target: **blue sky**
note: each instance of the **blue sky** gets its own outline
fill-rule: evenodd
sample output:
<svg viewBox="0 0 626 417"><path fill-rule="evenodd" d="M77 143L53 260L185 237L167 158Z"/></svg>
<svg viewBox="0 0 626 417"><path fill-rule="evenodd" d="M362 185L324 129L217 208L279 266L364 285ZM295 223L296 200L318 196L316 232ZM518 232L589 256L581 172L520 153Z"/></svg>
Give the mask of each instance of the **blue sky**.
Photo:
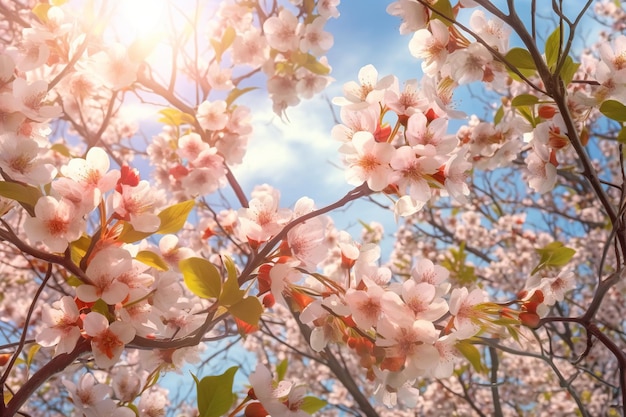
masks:
<svg viewBox="0 0 626 417"><path fill-rule="evenodd" d="M313 198L319 208L340 198L353 187L346 184L338 150L340 143L332 139L330 132L335 123L327 101L342 94L342 86L349 81L356 80L359 69L368 64L373 64L382 76L393 73L403 81L409 78L417 78L421 75L420 63L408 53L409 36L400 37L398 30L401 21L385 12L388 2L372 0L355 1L347 0L339 5L340 17L329 21L325 29L334 35L334 45L327 55L332 71L331 75L335 80L324 93L287 110L288 122L273 115L269 98L257 104L258 111L253 111L255 119L255 130L243 166L235 167L234 171L246 191L252 190L253 185L266 182L282 191L282 205L292 205L299 197L306 196ZM386 230L390 231L394 224L392 212L384 212L370 203L356 202L347 213L339 212L332 215L338 226L347 227L354 237L358 237L361 229L356 220L376 220L386 225ZM333 107L338 117L339 110L338 106ZM387 202L384 196L380 201Z"/></svg>

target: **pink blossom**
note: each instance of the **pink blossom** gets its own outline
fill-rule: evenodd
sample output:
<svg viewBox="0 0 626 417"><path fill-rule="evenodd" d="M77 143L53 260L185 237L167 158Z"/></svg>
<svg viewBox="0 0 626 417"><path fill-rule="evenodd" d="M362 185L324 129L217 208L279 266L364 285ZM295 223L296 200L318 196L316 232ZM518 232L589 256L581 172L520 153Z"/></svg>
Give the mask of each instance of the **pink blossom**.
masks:
<svg viewBox="0 0 626 417"><path fill-rule="evenodd" d="M76 384L68 380L62 380L63 384L69 392L77 411L81 412L88 417L104 417L106 412L111 410L111 405L114 406L113 401L107 398L111 393L111 388L107 385L98 383L92 373L85 373Z"/></svg>
<svg viewBox="0 0 626 417"><path fill-rule="evenodd" d="M470 27L484 40L486 44L490 46L500 53L505 53L508 49L508 45L511 29L510 27L504 25L504 23L498 19L494 18L487 20L483 11L481 10L474 10L470 19Z"/></svg>
<svg viewBox="0 0 626 417"><path fill-rule="evenodd" d="M490 52L481 43L472 43L466 48L458 50L449 55L447 63L447 74L460 85L482 80L483 79L485 67L492 62L493 58Z"/></svg>
<svg viewBox="0 0 626 417"><path fill-rule="evenodd" d="M367 107L372 104L382 102L385 94L385 90L393 85L397 81L393 75L389 75L378 80L378 72L374 66L370 64L365 66L360 69L358 75L359 83L352 81L346 83L343 87L344 97L337 97L332 100L334 104L342 106L348 106L352 109L362 109Z"/></svg>
<svg viewBox="0 0 626 417"><path fill-rule="evenodd" d="M374 327L377 323L383 311L381 304L381 299L384 294L384 290L380 287L376 285L368 285L367 290L357 290L350 288L346 291L345 297L345 301L349 308L353 319L360 328L367 331Z"/></svg>
<svg viewBox="0 0 626 417"><path fill-rule="evenodd" d="M300 50L305 53L310 50L314 55L318 56L323 54L331 48L333 44L333 38L332 34L323 31L326 22L326 18L320 16L304 27L304 33L300 42Z"/></svg>
<svg viewBox="0 0 626 417"><path fill-rule="evenodd" d="M413 79L406 82L403 91L399 91L394 82L385 92L384 96L384 100L388 108L396 113L399 117L401 121L405 121L411 115L419 111L427 110L428 102L419 89L417 80Z"/></svg>
<svg viewBox="0 0 626 417"><path fill-rule="evenodd" d="M125 250L118 248L110 248L99 252L94 256L85 272L90 279L90 283L81 285L75 290L77 295L83 302L94 302L100 299L110 305L122 302L128 295L129 291L129 287L124 283L118 280L117 277L122 275L132 268L132 260L129 253Z"/></svg>
<svg viewBox="0 0 626 417"><path fill-rule="evenodd" d="M94 147L89 150L85 158L73 158L66 165L61 168L61 172L65 177L53 183L53 187L63 195L64 187L63 182L73 181L78 184L78 191L81 195L87 211L93 209L101 200L104 194L114 189L120 176L120 170L113 170L109 171L110 165L109 155L102 148Z"/></svg>
<svg viewBox="0 0 626 417"><path fill-rule="evenodd" d="M402 20L399 30L401 35L407 34L425 28L429 20L428 9L424 6L415 1L409 0L397 0L389 5L386 10L388 14L395 16L399 16Z"/></svg>
<svg viewBox="0 0 626 417"><path fill-rule="evenodd" d="M91 337L91 344L94 355L96 365L101 368L109 368L117 363L126 344L132 341L135 336L135 329L128 324L118 321L109 324L108 320L102 314L92 311L86 315L83 321L85 333Z"/></svg>
<svg viewBox="0 0 626 417"><path fill-rule="evenodd" d="M402 192L408 187L409 189L409 194L414 201L425 203L431 198L431 190L427 179L438 170L440 163L434 158L426 156L419 156L413 147L403 146L396 150L390 162L393 172L390 177L390 182L395 183Z"/></svg>
<svg viewBox="0 0 626 417"><path fill-rule="evenodd" d="M272 16L265 21L263 25L263 30L266 36L269 45L280 52L292 51L298 49L298 43L300 39L299 33L300 29L297 18L292 12L285 8L279 12L278 16Z"/></svg>
<svg viewBox="0 0 626 417"><path fill-rule="evenodd" d="M229 119L227 111L227 106L225 100L217 100L212 102L208 101L204 101L199 105L196 116L198 122L204 130L216 131L224 129Z"/></svg>
<svg viewBox="0 0 626 417"><path fill-rule="evenodd" d="M449 40L449 31L447 26L441 21L437 19L431 19L429 29L421 29L415 32L409 44L409 50L414 57L423 59L421 66L424 73L431 76L435 75L445 62L448 55L447 49Z"/></svg>
<svg viewBox="0 0 626 417"><path fill-rule="evenodd" d="M346 144L341 147L340 151L345 154L345 161L348 165L346 172L346 178L349 184L354 185L360 185L365 181L373 191L382 191L390 182L389 177L391 170L389 163L394 154L395 149L391 144L385 143L377 143L371 133L361 131L355 133L351 142Z"/></svg>
<svg viewBox="0 0 626 417"><path fill-rule="evenodd" d="M409 316L400 322L393 322L389 319L384 317L379 321L377 329L382 338L377 339L376 344L381 347L385 348L386 356L390 358L397 358L405 360L405 367L403 373L407 379L412 379L433 366L435 360L438 356L437 352L433 345L437 338L438 332L431 321L425 320L412 320Z"/></svg>
<svg viewBox="0 0 626 417"><path fill-rule="evenodd" d="M11 179L33 185L41 185L50 183L57 173L56 167L48 163L40 156L41 151L39 146L35 140L21 138L12 133L0 134L0 167Z"/></svg>
<svg viewBox="0 0 626 417"><path fill-rule="evenodd" d="M477 288L469 292L465 287L453 289L450 297L449 304L450 314L454 316L455 329L464 333L477 334L480 330L480 320L481 315L479 311L475 309L475 306L485 301L485 295L482 289Z"/></svg>
<svg viewBox="0 0 626 417"><path fill-rule="evenodd" d="M548 192L554 188L557 179L556 166L552 163L550 155L551 151L547 145L540 140L533 139L531 150L525 160L528 171L528 182L530 187L537 192L542 193ZM547 135L549 122L545 122L538 125L535 129L535 137L541 138L544 136L539 134L543 129Z"/></svg>
<svg viewBox="0 0 626 417"><path fill-rule="evenodd" d="M305 385L297 384L285 380L278 382L274 381L270 372L266 367L261 364L257 364L255 371L250 374L249 380L257 398L270 415L278 417L309 417L309 414L299 408L304 398L306 391Z"/></svg>
<svg viewBox="0 0 626 417"><path fill-rule="evenodd" d="M291 219L291 210L279 208L280 193L276 190L268 193L261 193L249 201L249 207L239 209L238 214L242 233L247 241L258 242L265 242L280 231L285 224Z"/></svg>
<svg viewBox="0 0 626 417"><path fill-rule="evenodd" d="M39 199L34 209L35 213L35 217L29 217L24 220L24 230L29 239L33 242L43 242L52 252L62 252L66 250L69 243L78 239L81 235L85 227L85 220L75 214L74 206L65 199L59 201L52 197L48 196L44 196Z"/></svg>
<svg viewBox="0 0 626 417"><path fill-rule="evenodd" d="M36 341L40 346L49 347L55 346L55 356L64 353L68 353L72 351L80 337L79 311L73 298L69 296L64 296L59 300L54 302L52 306L45 304L42 311L43 321L46 327L37 334Z"/></svg>
<svg viewBox="0 0 626 417"><path fill-rule="evenodd" d="M317 5L317 10L320 15L321 16L327 19L332 18L338 18L340 14L336 7L340 4L340 0L318 0Z"/></svg>
<svg viewBox="0 0 626 417"><path fill-rule="evenodd" d="M19 106L17 110L21 112L29 118L39 122L43 122L61 115L61 109L59 106L47 104L46 99L48 92L48 86L47 82L43 80L39 80L29 83L22 78L15 78L12 84L13 90L13 96L17 101Z"/></svg>
<svg viewBox="0 0 626 417"><path fill-rule="evenodd" d="M122 185L122 192L116 192L111 195L109 200L115 212L124 220L129 221L135 230L143 232L155 232L158 228L160 224L160 219L154 212L159 196L154 191L147 181L141 180L137 186L133 187L126 184Z"/></svg>
<svg viewBox="0 0 626 417"><path fill-rule="evenodd" d="M103 81L104 85L113 90L119 90L129 86L136 81L138 68L138 63L132 60L128 55L126 47L121 44L112 44L107 50L96 53L91 58L90 67L99 78Z"/></svg>
<svg viewBox="0 0 626 417"><path fill-rule="evenodd" d="M201 152L210 147L210 145L203 141L200 135L194 132L191 132L187 134L182 136L178 139L178 148L177 152L180 157L189 161L195 160Z"/></svg>
<svg viewBox="0 0 626 417"><path fill-rule="evenodd" d="M250 28L250 29L238 35L234 42L232 47L233 61L236 64L243 64L248 65L254 68L259 68L269 59L269 48L266 37L262 35L258 29L254 28Z"/></svg>

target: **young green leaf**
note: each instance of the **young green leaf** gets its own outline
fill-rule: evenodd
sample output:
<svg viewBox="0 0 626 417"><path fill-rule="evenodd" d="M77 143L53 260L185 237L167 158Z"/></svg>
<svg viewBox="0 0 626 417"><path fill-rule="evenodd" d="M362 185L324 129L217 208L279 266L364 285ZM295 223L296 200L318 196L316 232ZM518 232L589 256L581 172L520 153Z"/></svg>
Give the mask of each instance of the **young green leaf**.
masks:
<svg viewBox="0 0 626 417"><path fill-rule="evenodd" d="M232 305L227 307L228 311L235 317L253 326L257 326L264 309L257 297L249 296L244 298Z"/></svg>
<svg viewBox="0 0 626 417"><path fill-rule="evenodd" d="M473 344L466 340L461 340L454 345L460 353L469 361L472 366L477 372L482 373L486 372L486 368L483 364L481 360L481 356L479 351Z"/></svg>
<svg viewBox="0 0 626 417"><path fill-rule="evenodd" d="M38 200L42 195L41 191L37 188L32 186L14 182L0 181L0 195L4 197L21 203L31 208L35 206Z"/></svg>
<svg viewBox="0 0 626 417"><path fill-rule="evenodd" d="M547 66L551 69L555 66L558 61L561 47L561 28L557 27L549 36L546 41L545 52Z"/></svg>
<svg viewBox="0 0 626 417"><path fill-rule="evenodd" d="M243 95L248 92L249 92L259 88L257 87L248 87L241 89L237 88L233 88L228 95L225 101L228 107L230 108L230 107L237 98Z"/></svg>
<svg viewBox="0 0 626 417"><path fill-rule="evenodd" d="M319 75L326 75L330 73L330 68L318 61L316 57L310 54L306 54L306 59L302 65L304 67L313 73Z"/></svg>
<svg viewBox="0 0 626 417"><path fill-rule="evenodd" d="M230 368L220 375L203 377L200 381L194 376L197 387L198 409L200 417L220 417L229 411L234 401L233 386L234 377L239 367L235 366Z"/></svg>
<svg viewBox="0 0 626 417"><path fill-rule="evenodd" d="M324 400L311 396L307 396L303 398L299 408L309 414L313 414L325 407L328 403Z"/></svg>
<svg viewBox="0 0 626 417"><path fill-rule="evenodd" d="M525 49L516 47L509 50L505 56L506 61L518 69L536 70L536 64L531 55L529 51Z"/></svg>
<svg viewBox="0 0 626 417"><path fill-rule="evenodd" d="M165 234L176 233L182 228L188 216L195 204L194 200L188 200L169 207L160 212L158 215L161 221L159 228L156 233Z"/></svg>
<svg viewBox="0 0 626 417"><path fill-rule="evenodd" d="M289 359L285 358L277 365L276 366L276 378L279 382L283 380L285 376L288 366L288 360Z"/></svg>
<svg viewBox="0 0 626 417"><path fill-rule="evenodd" d="M434 11L431 15L433 19L437 19L444 23L447 26L451 26L455 19L452 6L450 0L439 0L431 5Z"/></svg>
<svg viewBox="0 0 626 417"><path fill-rule="evenodd" d="M620 102L615 100L605 100L601 105L599 110L602 114L611 119L617 121L622 122L626 122L626 106Z"/></svg>
<svg viewBox="0 0 626 417"><path fill-rule="evenodd" d="M515 107L526 106L532 106L538 103L539 101L538 97L534 95L528 94L522 94L513 98L511 102L511 106Z"/></svg>
<svg viewBox="0 0 626 417"><path fill-rule="evenodd" d="M539 271L548 267L560 267L567 264L576 252L574 249L564 246L562 242L554 241L542 248L536 249L535 250L540 256L539 264L535 267L531 273L532 276Z"/></svg>
<svg viewBox="0 0 626 417"><path fill-rule="evenodd" d="M135 257L135 259L149 266L161 271L167 271L169 268L166 262L156 253L148 250L139 251Z"/></svg>
<svg viewBox="0 0 626 417"><path fill-rule="evenodd" d="M192 257L179 261L179 267L183 275L184 281L187 287L196 295L202 298L218 298L221 291L221 279L218 269L210 262L201 258Z"/></svg>

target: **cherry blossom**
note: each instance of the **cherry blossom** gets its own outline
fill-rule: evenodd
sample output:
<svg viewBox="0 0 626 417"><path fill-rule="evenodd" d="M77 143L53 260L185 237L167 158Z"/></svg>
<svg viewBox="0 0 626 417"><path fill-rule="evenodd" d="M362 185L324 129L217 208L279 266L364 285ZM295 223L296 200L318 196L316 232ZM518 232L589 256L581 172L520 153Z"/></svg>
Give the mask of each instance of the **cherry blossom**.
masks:
<svg viewBox="0 0 626 417"><path fill-rule="evenodd" d="M107 201L112 205L114 211L123 219L129 221L136 231L153 232L157 230L160 224L160 219L154 212L155 206L159 200L159 196L155 195L147 181L142 180L136 186L122 185L122 191L113 193Z"/></svg>
<svg viewBox="0 0 626 417"><path fill-rule="evenodd" d="M66 250L69 243L78 239L81 235L84 228L85 220L75 215L75 210L73 205L65 199L58 200L49 196L44 196L39 199L34 209L35 217L29 217L24 220L24 229L27 235L32 242L43 242L52 252L62 252Z"/></svg>
<svg viewBox="0 0 626 417"><path fill-rule="evenodd" d="M382 101L385 93L385 89L389 88L396 80L393 75L386 76L379 80L378 77L378 72L374 66L370 64L363 67L359 70L358 77L360 85L353 81L346 83L343 88L345 97L338 97L332 100L334 104L342 106L348 106L352 109L362 109L367 107L372 104Z"/></svg>
<svg viewBox="0 0 626 417"><path fill-rule="evenodd" d="M447 59L448 52L449 32L447 26L441 21L436 19L429 22L429 29L422 29L415 31L409 44L409 49L412 55L423 60L421 65L425 74L433 76L440 69Z"/></svg>
<svg viewBox="0 0 626 417"><path fill-rule="evenodd" d="M126 47L121 44L112 44L108 50L99 52L93 55L89 64L89 68L98 76L107 87L116 90L127 87L133 83L137 78L138 64L128 54Z"/></svg>
<svg viewBox="0 0 626 417"><path fill-rule="evenodd" d="M372 191L379 191L385 188L390 182L389 176L392 168L388 165L394 155L395 149L392 145L385 143L377 143L373 135L369 132L361 131L354 134L351 142L342 146L340 151L345 154L345 161L348 166L346 173L346 178L348 183L354 185L359 185L366 181Z"/></svg>
<svg viewBox="0 0 626 417"><path fill-rule="evenodd" d="M135 331L132 327L125 323L118 321L109 324L108 320L102 314L92 311L85 316L83 320L84 328L86 334L91 337L91 344L94 355L96 365L101 368L109 368L117 363L126 344L132 341L135 335Z"/></svg>
<svg viewBox="0 0 626 417"><path fill-rule="evenodd" d="M36 141L29 139L22 139L11 133L0 134L0 166L7 175L14 180L36 185L48 184L57 174L56 168L42 157L42 153L40 148Z"/></svg>
<svg viewBox="0 0 626 417"><path fill-rule="evenodd" d="M69 296L65 296L51 305L45 305L43 311L43 320L47 327L37 334L36 339L37 343L45 347L55 347L55 355L72 352L81 335L80 330L79 311L73 298Z"/></svg>
<svg viewBox="0 0 626 417"><path fill-rule="evenodd" d="M214 131L224 129L228 121L228 115L226 112L226 102L222 100L218 100L213 102L206 101L202 102L198 108L196 117L203 129Z"/></svg>
<svg viewBox="0 0 626 417"><path fill-rule="evenodd" d="M263 25L263 30L266 36L269 46L281 52L285 52L297 49L300 36L300 27L298 23L298 19L294 16L292 12L287 9L282 9L278 15L279 16L273 16L266 20Z"/></svg>
<svg viewBox="0 0 626 417"><path fill-rule="evenodd" d="M312 22L305 26L301 41L300 42L300 50L303 52L311 51L315 55L321 55L330 49L333 44L333 38L331 34L323 31L324 26L326 23L326 18L319 16Z"/></svg>
<svg viewBox="0 0 626 417"><path fill-rule="evenodd" d="M288 417L307 417L309 414L299 409L306 392L305 386L300 384L295 384L285 380L275 383L273 380L269 370L261 364L258 364L254 372L251 373L249 379L256 397L261 403L267 412L272 415Z"/></svg>
<svg viewBox="0 0 626 417"><path fill-rule="evenodd" d="M76 290L77 295L83 302L94 302L100 298L108 304L115 304L121 302L129 295L129 286L117 279L129 270L131 269L132 261L129 253L122 249L112 248L98 252L91 261L86 271L86 275L90 278L90 283L81 285Z"/></svg>

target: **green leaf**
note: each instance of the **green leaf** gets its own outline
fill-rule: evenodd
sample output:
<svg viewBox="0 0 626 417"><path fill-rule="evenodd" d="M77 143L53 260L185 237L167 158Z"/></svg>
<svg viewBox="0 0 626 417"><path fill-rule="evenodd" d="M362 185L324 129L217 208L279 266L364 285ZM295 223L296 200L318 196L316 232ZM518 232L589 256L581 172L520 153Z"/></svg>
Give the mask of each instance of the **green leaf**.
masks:
<svg viewBox="0 0 626 417"><path fill-rule="evenodd" d="M302 66L311 72L318 75L326 75L330 73L330 68L327 66L319 62L316 57L310 54L306 54L306 59L303 63Z"/></svg>
<svg viewBox="0 0 626 417"><path fill-rule="evenodd" d="M230 26L225 29L220 41L214 40L216 39L211 39L210 41L215 51L215 57L218 63L220 62L223 54L232 44L236 37L236 33L234 28Z"/></svg>
<svg viewBox="0 0 626 417"><path fill-rule="evenodd" d="M537 96L529 94L523 94L516 96L511 102L511 106L515 107L526 106L533 106L539 102L539 100Z"/></svg>
<svg viewBox="0 0 626 417"><path fill-rule="evenodd" d="M241 301L244 297L245 291L240 289L237 278L236 276L232 278L229 276L223 286L222 291L219 297L219 303L225 307L229 307L236 304Z"/></svg>
<svg viewBox="0 0 626 417"><path fill-rule="evenodd" d="M38 200L42 195L41 191L37 188L32 186L19 183L16 182L0 181L0 195L6 198L22 203L30 208L34 208Z"/></svg>
<svg viewBox="0 0 626 417"><path fill-rule="evenodd" d="M161 221L159 228L156 233L163 234L169 234L178 232L183 226L189 214L195 205L195 200L188 200L169 207L160 212L158 215Z"/></svg>
<svg viewBox="0 0 626 417"><path fill-rule="evenodd" d="M467 254L465 251L465 244L463 241L457 249L451 248L441 263L441 266L445 267L450 273L450 278L457 284L466 286L475 283L477 279L475 272L475 268L472 266L467 264Z"/></svg>
<svg viewBox="0 0 626 417"><path fill-rule="evenodd" d="M48 22L48 17L47 15L51 5L46 3L39 3L32 8L32 13L44 24Z"/></svg>
<svg viewBox="0 0 626 417"><path fill-rule="evenodd" d="M257 87L247 87L242 89L236 88L234 88L228 95L225 101L226 101L227 107L230 107L235 100L239 97L248 92L259 88Z"/></svg>
<svg viewBox="0 0 626 417"><path fill-rule="evenodd" d="M194 200L187 200L187 201L175 204L161 211L158 216L160 219L160 225L157 231L153 232L141 232L134 229L130 223L126 222L124 223L122 231L118 239L125 243L133 243L146 238L154 234L167 234L174 233L180 230L184 224L188 215L193 208L195 204Z"/></svg>
<svg viewBox="0 0 626 417"><path fill-rule="evenodd" d="M525 69L532 70L536 70L536 64L529 51L525 49L521 48L513 48L509 50L505 56L507 62L514 66L516 68L521 70Z"/></svg>
<svg viewBox="0 0 626 417"><path fill-rule="evenodd" d="M235 317L253 326L257 326L264 309L260 301L255 297L249 296L245 298L227 308L230 313Z"/></svg>
<svg viewBox="0 0 626 417"><path fill-rule="evenodd" d="M218 270L212 263L202 258L193 257L179 261L179 267L183 275L184 281L189 290L196 295L202 298L218 298L221 291L221 278Z"/></svg>
<svg viewBox="0 0 626 417"><path fill-rule="evenodd" d="M194 376L197 386L198 409L200 417L219 417L228 412L234 401L233 386L234 377L239 367L235 366L230 368L221 375L204 377L200 381Z"/></svg>
<svg viewBox="0 0 626 417"><path fill-rule="evenodd" d="M440 0L432 5L434 11L431 15L433 19L437 19L444 23L447 26L451 26L455 18L451 4L449 0Z"/></svg>
<svg viewBox="0 0 626 417"><path fill-rule="evenodd" d="M574 76L580 65L580 63L575 63L571 57L567 56L564 63L560 73L561 78L566 86L571 83Z"/></svg>
<svg viewBox="0 0 626 417"><path fill-rule="evenodd" d="M503 106L500 106L496 112L494 116L494 125L498 125L501 121L504 116L504 110Z"/></svg>
<svg viewBox="0 0 626 417"><path fill-rule="evenodd" d="M486 370L485 366L482 364L480 352L473 344L466 340L463 340L456 343L455 346L460 353L467 359L475 370L480 373L484 373Z"/></svg>
<svg viewBox="0 0 626 417"><path fill-rule="evenodd" d="M288 366L288 360L289 359L285 358L276 366L276 373L277 377L276 378L279 382L283 380L285 376Z"/></svg>
<svg viewBox="0 0 626 417"><path fill-rule="evenodd" d="M144 250L137 253L135 259L149 266L161 271L165 271L169 270L167 263L156 253L148 250Z"/></svg>
<svg viewBox="0 0 626 417"><path fill-rule="evenodd" d="M539 271L547 267L560 267L566 265L571 259L576 252L573 248L565 247L561 242L556 241L550 243L544 247L535 250L540 256L539 264L535 267L531 273L532 276Z"/></svg>
<svg viewBox="0 0 626 417"><path fill-rule="evenodd" d="M622 127L622 128L618 134L617 137L617 141L621 143L626 144L626 127Z"/></svg>
<svg viewBox="0 0 626 417"><path fill-rule="evenodd" d="M88 250L91 245L92 239L86 235L82 235L79 239L71 243L70 247L71 251L71 259L78 265L82 259L86 256Z"/></svg>
<svg viewBox="0 0 626 417"><path fill-rule="evenodd" d="M549 36L546 41L545 52L547 66L551 69L555 66L558 61L559 57L559 53L561 49L561 30L558 26Z"/></svg>
<svg viewBox="0 0 626 417"><path fill-rule="evenodd" d="M223 256L222 257L222 261L227 271L227 275L229 279L237 279L237 271L236 266L234 262L229 256L225 255Z"/></svg>
<svg viewBox="0 0 626 417"><path fill-rule="evenodd" d="M95 301L95 302L91 307L91 311L93 312L97 312L101 314L106 317L109 322L110 322L115 319L114 318L111 313L109 307L109 306L106 302L101 299L99 299Z"/></svg>
<svg viewBox="0 0 626 417"><path fill-rule="evenodd" d="M605 100L601 105L599 110L602 114L611 119L621 122L626 122L626 106L620 102L615 100Z"/></svg>
<svg viewBox="0 0 626 417"><path fill-rule="evenodd" d="M158 122L173 126L179 126L182 124L192 124L194 120L194 117L175 108L166 108L159 111L162 117L157 120Z"/></svg>
<svg viewBox="0 0 626 417"><path fill-rule="evenodd" d="M60 154L66 157L71 157L71 154L69 150L65 145L60 143L56 143L50 147L50 151L51 150Z"/></svg>
<svg viewBox="0 0 626 417"><path fill-rule="evenodd" d="M153 232L142 232L136 231L130 223L124 221L122 231L119 236L118 240L124 243L132 243L137 242L150 236L154 234Z"/></svg>
<svg viewBox="0 0 626 417"><path fill-rule="evenodd" d="M323 408L328 404L327 401L318 398L313 396L307 396L303 398L299 408L309 414L313 414Z"/></svg>
<svg viewBox="0 0 626 417"><path fill-rule="evenodd" d="M223 50L225 50L229 48L233 43L236 38L236 32L234 28L229 26L224 31L221 42Z"/></svg>
<svg viewBox="0 0 626 417"><path fill-rule="evenodd" d="M29 349L27 355L26 363L29 368L36 354L40 349L41 347L39 344L35 343Z"/></svg>

